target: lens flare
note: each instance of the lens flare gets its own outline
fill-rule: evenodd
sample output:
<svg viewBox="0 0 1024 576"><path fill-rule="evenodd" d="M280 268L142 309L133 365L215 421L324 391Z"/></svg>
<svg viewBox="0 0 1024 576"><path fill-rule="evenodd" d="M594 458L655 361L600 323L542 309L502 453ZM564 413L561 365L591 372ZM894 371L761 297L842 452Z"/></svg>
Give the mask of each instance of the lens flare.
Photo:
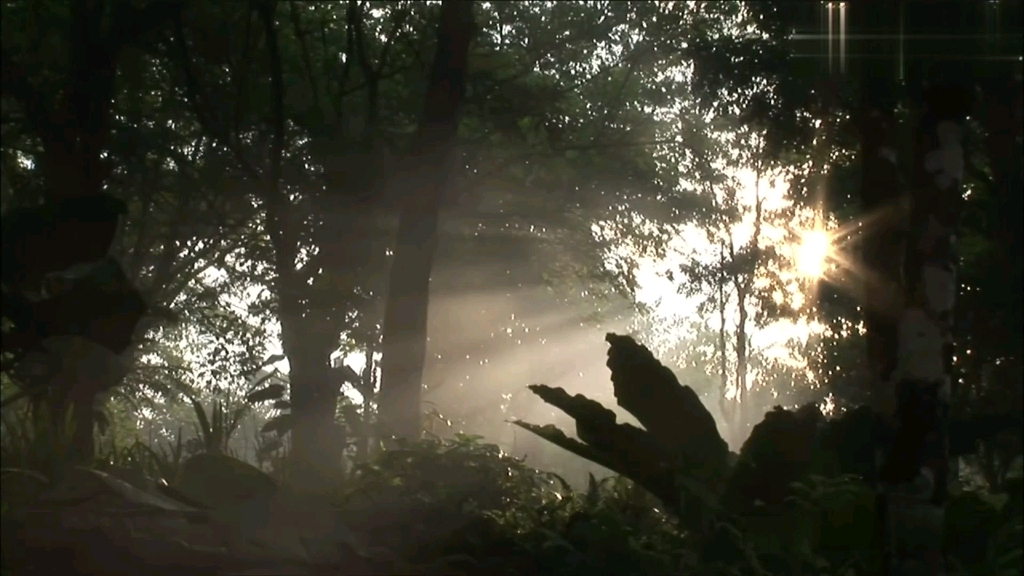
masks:
<svg viewBox="0 0 1024 576"><path fill-rule="evenodd" d="M801 243L797 246L796 255L796 266L798 271L802 276L814 279L820 279L826 271L828 257L831 250L831 241L828 233L823 230L812 230L801 233Z"/></svg>

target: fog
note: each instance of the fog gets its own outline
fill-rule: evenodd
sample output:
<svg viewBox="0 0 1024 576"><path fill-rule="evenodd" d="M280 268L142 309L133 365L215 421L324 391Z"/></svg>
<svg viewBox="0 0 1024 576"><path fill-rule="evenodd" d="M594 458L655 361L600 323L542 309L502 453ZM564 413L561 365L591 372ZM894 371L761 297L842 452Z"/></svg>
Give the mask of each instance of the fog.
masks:
<svg viewBox="0 0 1024 576"><path fill-rule="evenodd" d="M581 303L565 297L562 291L537 283L507 288L492 285L513 275L515 263L497 262L489 264L459 265L454 263L442 266L432 280L424 396L427 409L434 408L451 424L428 417L425 429L443 437L459 432L479 435L517 457L525 457L527 464L562 474L572 483L585 481L587 472L603 475L607 472L509 423L514 418L538 424L555 424L575 437L573 421L556 409L543 403L526 388L535 382L564 388L571 394L581 393L614 408L614 399L606 359L605 332L625 332L632 318L621 312L628 307L628 301L609 302L604 321L592 319ZM616 410L622 420L626 413Z"/></svg>

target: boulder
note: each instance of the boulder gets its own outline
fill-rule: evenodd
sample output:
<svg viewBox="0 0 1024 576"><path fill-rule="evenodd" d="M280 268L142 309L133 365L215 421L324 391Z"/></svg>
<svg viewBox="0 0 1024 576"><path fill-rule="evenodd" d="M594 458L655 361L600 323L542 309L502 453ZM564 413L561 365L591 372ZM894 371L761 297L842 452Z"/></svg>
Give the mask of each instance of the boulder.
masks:
<svg viewBox="0 0 1024 576"><path fill-rule="evenodd" d="M221 454L199 454L185 460L174 487L188 498L214 509L235 508L252 501L269 501L279 488L270 476L253 466L237 459Z"/></svg>
<svg viewBox="0 0 1024 576"><path fill-rule="evenodd" d="M47 490L50 486L49 480L41 474L35 471L12 468L2 468L0 472L0 501L5 507L5 514L18 514L27 506L34 502L38 496Z"/></svg>

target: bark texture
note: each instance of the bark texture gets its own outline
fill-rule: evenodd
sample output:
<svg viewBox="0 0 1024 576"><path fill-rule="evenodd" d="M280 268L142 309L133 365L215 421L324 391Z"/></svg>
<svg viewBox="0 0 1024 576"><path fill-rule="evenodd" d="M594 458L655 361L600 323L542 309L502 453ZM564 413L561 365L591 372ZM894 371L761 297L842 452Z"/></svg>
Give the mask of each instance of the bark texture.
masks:
<svg viewBox="0 0 1024 576"><path fill-rule="evenodd" d="M968 92L955 86L937 86L926 89L923 112L915 137L915 152L907 242L905 246L905 280L904 303L898 325L897 361L893 376L896 394L896 433L880 473L884 498L886 567L892 575L944 573L941 550L949 476L948 420L953 368L952 318L957 290L957 230L962 201L961 183L964 169L963 133L968 106Z"/></svg>
<svg viewBox="0 0 1024 576"><path fill-rule="evenodd" d="M445 0L441 6L437 46L418 137L400 180L408 195L401 206L395 254L391 267L383 330L380 395L378 424L382 437L418 439L421 433L421 410L422 378L426 349L430 275L437 246L439 214L448 179L456 158L455 143L458 109L463 96L467 58L474 27L471 1L465 0Z"/></svg>

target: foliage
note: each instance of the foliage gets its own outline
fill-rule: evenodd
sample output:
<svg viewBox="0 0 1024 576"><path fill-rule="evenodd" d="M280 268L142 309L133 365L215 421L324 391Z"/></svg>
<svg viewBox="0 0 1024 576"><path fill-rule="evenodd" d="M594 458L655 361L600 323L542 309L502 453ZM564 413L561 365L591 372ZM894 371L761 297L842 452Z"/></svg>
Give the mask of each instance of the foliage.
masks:
<svg viewBox="0 0 1024 576"><path fill-rule="evenodd" d="M652 573L781 575L799 573L826 576L866 576L877 572L877 560L873 555L874 491L857 476L804 475L790 485L790 494L783 502L750 510L719 524L712 542L702 548L648 492L621 476L590 480L586 490L574 491L556 476L531 469L475 438L462 436L453 440L428 439L416 445L406 445L365 467L346 493L348 499L365 490L382 501L404 498L466 516L461 529L408 553L419 562L460 557L465 568L515 567L516 573L575 574L591 573L640 574ZM1019 571L1020 539L1020 513L1003 497L967 492L954 496L949 508L947 547L953 574L1014 574L1014 560ZM443 480L467 477L472 479L446 488ZM491 478L490 484L474 482L481 478Z"/></svg>
<svg viewBox="0 0 1024 576"><path fill-rule="evenodd" d="M177 477L186 456L186 446L179 431L174 442L163 442L149 444L137 439L125 446L120 446L115 442L111 442L109 446L102 446L98 449L96 469L103 470L113 467L129 470L140 476L167 481L172 481Z"/></svg>
<svg viewBox="0 0 1024 576"><path fill-rule="evenodd" d="M345 510L357 501L374 502L369 512L391 535L388 545L414 565L444 567L437 570L467 569L514 574L656 573L769 575L864 576L877 573L872 547L874 491L858 477L829 474L800 473L781 500L748 508L739 513L720 517L706 539L681 526L675 516L646 490L620 475L598 480L591 476L586 489L574 490L556 474L538 471L474 436L459 435L447 440L429 437L418 443L401 443L356 468L351 476L336 485L335 502ZM953 574L1019 574L1021 531L1020 490L1007 493L964 492L953 497L948 508L946 549ZM180 443L151 451L140 443L115 452L104 466L147 467L146 473L178 480L182 473L169 468L181 460L185 447ZM428 539L403 536L416 521L434 529ZM217 488L221 503L237 496L231 483ZM387 510L403 510L392 521ZM205 490L196 484L189 491L199 493ZM772 474L771 469L748 474ZM4 452L5 463L15 454Z"/></svg>
<svg viewBox="0 0 1024 576"><path fill-rule="evenodd" d="M773 573L871 573L879 566L872 540L875 528L874 493L866 483L876 478L875 452L888 444L893 433L886 421L866 407L845 412L827 421L814 403L793 411L776 407L754 429L728 473L724 489L705 471L708 455L689 460L676 458L665 438L687 438L684 454L710 454L708 432L686 434L684 422L695 418L696 410L678 410L670 428L663 428L651 412L633 399L640 390L650 404L663 406L673 401L673 394L693 395L692 391L660 372L667 372L646 349L627 338L610 335L609 365L618 403L636 416L646 429L615 423L615 414L581 395L570 397L565 391L535 384L530 390L575 419L579 441L554 427L517 422L522 427L567 450L622 474L656 497L683 530L692 536L705 561L724 550L752 552L758 568ZM1003 536L992 524L974 524L983 544L974 544L973 553L967 540L955 540L960 556L976 556L991 540L998 546ZM969 421L955 420L950 425L951 443L968 445L992 433ZM1019 550L983 558L990 569L1001 566ZM972 495L964 492L955 506L970 506ZM975 516L982 519L984 511L995 522L996 512L985 508ZM1011 517L1007 529L1014 530Z"/></svg>
<svg viewBox="0 0 1024 576"><path fill-rule="evenodd" d="M51 479L58 474L71 453L74 428L73 407L68 407L63 414L63 422L55 422L50 418L33 418L29 410L5 410L2 416L2 434L0 434L0 448L4 467L36 471Z"/></svg>
<svg viewBox="0 0 1024 576"><path fill-rule="evenodd" d="M99 3L103 33L135 35L110 41L119 58L114 69L79 75L112 82L109 101L67 110L112 112L103 120L102 168L89 175L127 211L109 248L120 265L86 269L101 289L86 290L52 277L44 288L64 297L46 307L25 298L38 269L13 273L11 263L32 264L14 247L19 225L84 212L51 202L86 164L53 154L54 135L40 129L37 104L56 109L75 98L74 68L89 62L71 30L88 21L61 3L4 2L1 163L4 216L4 349L16 343L10 324L36 344L36 328L83 330L108 288L126 288L129 318L149 309L136 326L100 336L124 354L113 392L138 418L112 417L95 450L99 468L130 468L155 478L176 478L186 454L213 450L250 458L239 446L254 427L257 456L271 458L282 481L293 395L257 376L285 318L293 321L288 358L297 383L339 348L376 353L397 194L388 185L409 148L421 105L437 4L419 2L277 3L275 17L260 19L270 4L149 2L144 8L182 8L165 29L119 25L133 2ZM753 161L712 137L738 123L765 140L752 150L788 171L794 200L822 204L842 226L854 222L859 183L852 90L839 93L791 49L790 34L807 16L795 2L631 2L481 3L459 140L465 155L446 202L440 268L461 270L436 281L446 289L506 292L525 285L557 288L545 296L587 312L635 289L638 257L661 255L680 222L692 221L727 239L717 219L739 219L739 203L717 209L690 188L728 189L715 160ZM470 437L435 439L383 451L338 488L348 496L368 492L448 510L469 523L440 550L413 550L422 557L463 552L483 563L504 548L519 556L521 573L594 573L871 574L867 540L870 490L837 470L870 479L875 423L855 407L865 401L860 312L839 278L816 293L814 311L827 329L805 352L815 380L831 393L840 417L813 426L790 413L771 412L719 489L743 493L714 528L678 518L638 486L652 483L613 478L577 491ZM1021 406L1019 192L1019 136L1004 151L989 141L1014 119L990 107L972 116L962 235L962 282L956 330L957 417L967 421ZM1009 469L1022 453L1018 434L985 434L968 463L985 481L950 501L946 539L954 574L1020 573L1020 482ZM3 465L57 474L75 430L70 410L26 409L8 391L45 405L34 392L52 383L26 380L4 353ZM706 321L696 341L678 349L682 378L702 401L715 398L714 364L725 351ZM763 405L807 403L800 375L750 353L746 361L763 374L750 399ZM727 270L742 280L778 254L738 247L732 262L700 262L705 296ZM372 438L373 399L361 411L338 401L348 441ZM576 437L544 427L529 428L570 446L601 445L607 431L584 418ZM546 389L562 405L607 424L608 411ZM647 421L641 431L660 438L660 449L622 451L620 462L645 454L660 462L673 434L658 434ZM63 233L68 254L102 252L73 233ZM220 402L248 387L257 406L228 408ZM268 206L268 187L281 191L286 208ZM908 142L913 118L901 116L899 140ZM181 426L195 415L196 437L182 437ZM56 142L77 125L59 118ZM998 97L993 81L984 81L982 100ZM713 436L689 432L676 435L683 440ZM283 114L283 132L268 120ZM512 393L492 387L495 401ZM498 409L479 419L500 421ZM32 317L49 313L49 327Z"/></svg>
<svg viewBox="0 0 1024 576"><path fill-rule="evenodd" d="M201 452L211 454L227 453L230 439L237 429L242 419L250 409L248 405L242 404L233 407L226 407L224 401L219 399L214 402L208 414L202 404L195 398L190 399L194 409L197 423L197 434L202 443L193 453Z"/></svg>
<svg viewBox="0 0 1024 576"><path fill-rule="evenodd" d="M535 485L542 477L524 465L521 461L502 453L497 446L479 443L481 437L459 434L454 439L445 440L432 436L414 444L401 440L396 447L385 451L372 461L356 466L349 492L361 491L388 490L395 497L420 499L426 502L442 502L467 506L480 510L505 509L520 502L523 497L534 498L541 496L541 486Z"/></svg>

